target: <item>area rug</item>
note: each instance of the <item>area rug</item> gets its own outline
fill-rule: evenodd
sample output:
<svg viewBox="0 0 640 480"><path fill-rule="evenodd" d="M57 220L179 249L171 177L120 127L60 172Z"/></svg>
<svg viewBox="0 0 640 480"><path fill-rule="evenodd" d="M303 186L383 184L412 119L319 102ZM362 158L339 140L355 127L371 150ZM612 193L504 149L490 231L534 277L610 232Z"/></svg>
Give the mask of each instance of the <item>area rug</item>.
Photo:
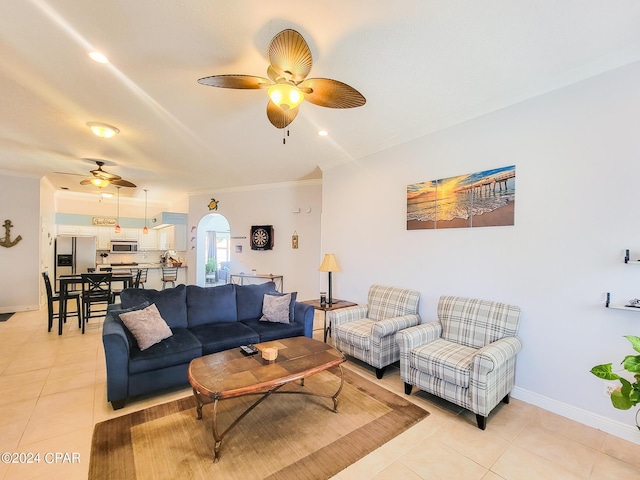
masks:
<svg viewBox="0 0 640 480"><path fill-rule="evenodd" d="M332 412L333 404L330 399L300 395L272 395L240 421L223 439L218 463L213 463L212 404L204 405L202 420L196 420L195 399L191 396L103 422L95 426L92 443L89 476L90 480L109 479L145 480L150 479L311 479L316 480L329 478L398 435L428 415L422 408L344 368L345 383L338 400L338 413ZM222 431L257 397L251 396L221 401L218 406L218 423ZM315 392L334 393L340 381L335 373L326 371L306 379L304 386L287 384L288 389L308 389Z"/></svg>
<svg viewBox="0 0 640 480"><path fill-rule="evenodd" d="M11 312L13 313L0 313L0 322L4 322L8 320L13 316L15 312Z"/></svg>

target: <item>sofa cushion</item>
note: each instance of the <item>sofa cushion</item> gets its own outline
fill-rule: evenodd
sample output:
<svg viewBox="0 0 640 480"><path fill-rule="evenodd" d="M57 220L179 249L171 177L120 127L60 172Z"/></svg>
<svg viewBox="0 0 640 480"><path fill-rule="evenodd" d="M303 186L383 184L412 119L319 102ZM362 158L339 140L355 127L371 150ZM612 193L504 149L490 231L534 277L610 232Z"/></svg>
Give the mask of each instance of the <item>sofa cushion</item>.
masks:
<svg viewBox="0 0 640 480"><path fill-rule="evenodd" d="M263 342L299 336L304 336L304 324L295 322L286 324L284 323L276 323L260 321L259 319L243 320L241 323L246 325L258 334L259 334L260 338L259 342Z"/></svg>
<svg viewBox="0 0 640 480"><path fill-rule="evenodd" d="M172 331L161 316L155 304L151 304L146 308L129 312L122 313L119 315L126 328L132 333L136 340L140 350L145 350L166 338L172 336Z"/></svg>
<svg viewBox="0 0 640 480"><path fill-rule="evenodd" d="M364 318L345 323L340 325L340 328L335 329L335 336L344 342L364 350L370 350L373 327L375 325L375 321L368 318Z"/></svg>
<svg viewBox="0 0 640 480"><path fill-rule="evenodd" d="M262 315L259 321L263 321L275 323L283 323L287 324L290 323L290 308L291 296L290 294L278 295L272 295L266 294L263 298L263 302Z"/></svg>
<svg viewBox="0 0 640 480"><path fill-rule="evenodd" d="M199 340L188 329L182 328L174 328L172 331L173 335L167 338L143 351L136 347L132 347L130 351L129 364L129 374L151 371L182 364L188 363L193 359L202 356L202 350Z"/></svg>
<svg viewBox="0 0 640 480"><path fill-rule="evenodd" d="M226 323L210 324L197 326L189 329L202 345L202 354L205 355L249 344L259 343L260 339L259 335L254 331L242 323L238 322L224 322Z"/></svg>
<svg viewBox="0 0 640 480"><path fill-rule="evenodd" d="M187 286L186 300L187 302L187 317L189 328L206 324L233 322L237 321L236 297L235 286L233 283L220 286L212 287L202 287L194 285Z"/></svg>
<svg viewBox="0 0 640 480"><path fill-rule="evenodd" d="M151 289L125 289L120 293L122 308L129 308L146 301L150 303L155 303L162 317L167 323L171 329L178 328L187 328L187 322L186 285L179 285L176 287L159 291Z"/></svg>
<svg viewBox="0 0 640 480"><path fill-rule="evenodd" d="M236 285L237 321L249 319L259 318L262 313L263 296L267 293L277 292L276 291L274 282L267 282L262 284L242 285Z"/></svg>
<svg viewBox="0 0 640 480"><path fill-rule="evenodd" d="M419 371L444 380L455 385L465 388L469 387L470 370L474 355L477 353L477 349L455 343L442 339L438 339L415 348L411 350L410 359L410 365Z"/></svg>

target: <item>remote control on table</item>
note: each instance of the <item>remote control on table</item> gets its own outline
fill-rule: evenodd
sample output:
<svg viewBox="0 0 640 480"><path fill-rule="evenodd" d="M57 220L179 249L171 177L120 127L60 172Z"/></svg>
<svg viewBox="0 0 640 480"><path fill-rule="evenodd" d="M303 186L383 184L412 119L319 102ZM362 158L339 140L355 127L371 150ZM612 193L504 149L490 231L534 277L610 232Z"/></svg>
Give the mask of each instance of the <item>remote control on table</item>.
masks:
<svg viewBox="0 0 640 480"><path fill-rule="evenodd" d="M240 347L240 348L243 354L248 355L253 355L257 353L258 353L258 349L253 345L244 345Z"/></svg>

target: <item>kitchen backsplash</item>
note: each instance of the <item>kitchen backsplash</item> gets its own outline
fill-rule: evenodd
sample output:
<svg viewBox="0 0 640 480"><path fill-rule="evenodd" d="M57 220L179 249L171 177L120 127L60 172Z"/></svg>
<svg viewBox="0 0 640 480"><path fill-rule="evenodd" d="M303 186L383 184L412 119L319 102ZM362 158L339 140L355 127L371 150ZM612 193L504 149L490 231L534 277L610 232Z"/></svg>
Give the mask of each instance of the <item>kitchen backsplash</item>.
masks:
<svg viewBox="0 0 640 480"><path fill-rule="evenodd" d="M160 264L164 261L161 258L167 250L154 250L131 253L112 253L106 250L98 250L96 257L96 264L135 263L156 263ZM176 255L172 257L181 262L185 262L186 258L186 252L176 251ZM100 255L105 253L109 255L104 258Z"/></svg>

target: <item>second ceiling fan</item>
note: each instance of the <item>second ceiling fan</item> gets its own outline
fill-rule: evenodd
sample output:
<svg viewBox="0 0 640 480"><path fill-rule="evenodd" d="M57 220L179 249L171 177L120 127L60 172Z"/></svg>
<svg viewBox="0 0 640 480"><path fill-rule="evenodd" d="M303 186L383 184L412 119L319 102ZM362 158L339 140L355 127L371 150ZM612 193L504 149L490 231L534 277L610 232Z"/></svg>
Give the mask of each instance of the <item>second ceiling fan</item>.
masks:
<svg viewBox="0 0 640 480"><path fill-rule="evenodd" d="M204 77L197 80L200 84L216 87L238 89L268 89L269 101L267 107L267 117L274 126L281 129L287 127L296 117L300 103L305 100L319 106L330 108L352 108L364 105L367 101L356 89L340 81L323 78L306 78L312 68L312 56L308 45L300 33L290 28L275 35L269 45L268 53L270 64L267 69L268 78L258 76L229 74Z"/></svg>

